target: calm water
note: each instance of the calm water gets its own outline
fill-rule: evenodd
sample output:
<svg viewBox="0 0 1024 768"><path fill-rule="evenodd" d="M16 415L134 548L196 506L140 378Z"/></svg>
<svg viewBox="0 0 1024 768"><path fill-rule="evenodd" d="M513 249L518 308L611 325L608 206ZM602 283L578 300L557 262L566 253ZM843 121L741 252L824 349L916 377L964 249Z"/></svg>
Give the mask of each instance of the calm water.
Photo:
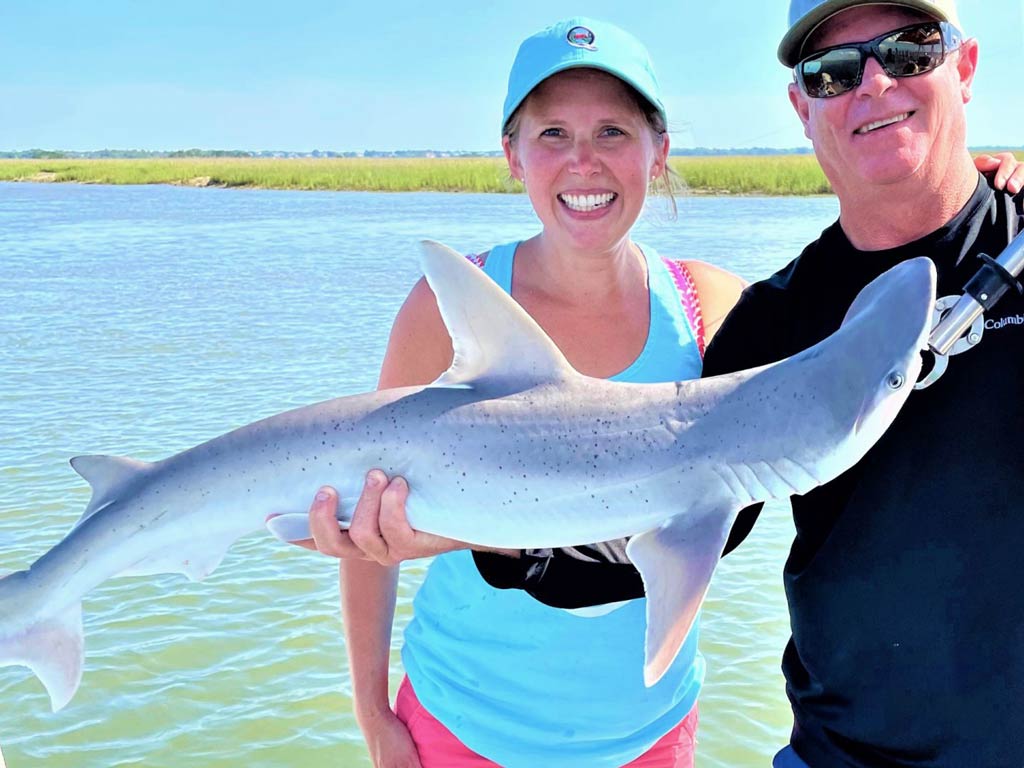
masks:
<svg viewBox="0 0 1024 768"><path fill-rule="evenodd" d="M322 193L135 187L0 184L0 569L22 569L61 538L88 503L89 487L68 467L67 458L81 453L111 453L156 460L245 423L302 404L373 388L392 317L417 276L415 241L428 236L468 252L536 232L537 223L524 196ZM178 576L112 580L85 599L86 663L82 687L66 710L52 715L43 688L24 668L0 668L0 740L10 768L29 766L368 766L368 760L351 709L351 689L337 608L336 564L260 534L239 541L216 573L199 585ZM751 539L719 568L704 612L702 644L710 669L701 704L700 766L763 766L791 724L778 665L788 633L780 573L792 528L783 509L765 515ZM835 199L700 198L682 199L677 222L653 211L638 227L637 239L672 255L707 259L755 279L786 263L836 215ZM404 567L391 668L393 689L402 675L397 650L424 565Z"/></svg>

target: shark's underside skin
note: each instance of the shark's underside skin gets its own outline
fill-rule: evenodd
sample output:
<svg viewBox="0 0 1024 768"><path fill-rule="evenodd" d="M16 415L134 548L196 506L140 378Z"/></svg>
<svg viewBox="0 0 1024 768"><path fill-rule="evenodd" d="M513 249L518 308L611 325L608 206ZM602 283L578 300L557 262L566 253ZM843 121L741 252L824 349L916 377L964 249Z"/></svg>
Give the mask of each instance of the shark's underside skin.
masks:
<svg viewBox="0 0 1024 768"><path fill-rule="evenodd" d="M414 528L489 547L526 548L569 546L631 535L627 553L642 575L648 595L645 682L654 683L670 664L694 619L737 512L751 502L805 493L851 467L885 431L913 387L930 323L935 287L934 268L926 258L904 262L861 291L839 331L815 347L770 366L697 381L659 384L626 384L580 376L530 317L474 265L441 244L424 243L422 265L454 343L455 357L451 368L431 386L394 389L336 399L270 417L153 464L107 456L80 456L71 461L94 491L84 515L67 536L28 568L0 579L0 665L27 665L45 684L55 711L69 702L80 682L84 649L80 599L111 576L181 572L196 580L212 572L234 540L266 524L281 539L308 537L306 509L317 488L326 483L338 488L346 510L359 495L365 470L376 467L409 480L408 517Z"/></svg>

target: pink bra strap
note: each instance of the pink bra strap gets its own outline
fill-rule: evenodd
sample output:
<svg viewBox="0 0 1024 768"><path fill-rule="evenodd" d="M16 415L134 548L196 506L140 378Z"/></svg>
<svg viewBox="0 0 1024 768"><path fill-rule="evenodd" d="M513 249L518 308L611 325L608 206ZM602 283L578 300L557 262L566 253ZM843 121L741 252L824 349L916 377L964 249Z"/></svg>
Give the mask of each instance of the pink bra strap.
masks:
<svg viewBox="0 0 1024 768"><path fill-rule="evenodd" d="M662 259L672 275L681 299L682 305L697 343L699 352L703 359L705 349L705 330L700 302L696 284L690 271L684 261L664 258Z"/></svg>

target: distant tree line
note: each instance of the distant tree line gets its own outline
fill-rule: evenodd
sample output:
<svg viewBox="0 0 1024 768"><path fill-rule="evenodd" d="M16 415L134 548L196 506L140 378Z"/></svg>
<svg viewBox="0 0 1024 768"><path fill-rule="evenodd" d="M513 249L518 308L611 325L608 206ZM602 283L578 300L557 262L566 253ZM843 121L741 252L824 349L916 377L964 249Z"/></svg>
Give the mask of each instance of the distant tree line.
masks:
<svg viewBox="0 0 1024 768"><path fill-rule="evenodd" d="M381 158L385 157L408 158L435 157L501 157L502 151L371 150L340 152L325 150L314 150L310 152L221 150L206 150L194 148L174 151L119 150L108 149L89 151L31 149L18 151L0 151L0 158L11 159L111 159L168 158L328 158L351 157ZM669 153L673 156L730 156L810 154L813 150L809 147L783 149L766 147L744 148L718 148L699 147L695 148L675 148ZM1024 147L1006 148L1016 152L1024 152ZM974 148L975 153L985 151L989 148Z"/></svg>
<svg viewBox="0 0 1024 768"><path fill-rule="evenodd" d="M29 149L20 151L0 151L0 158L17 159L76 159L80 158L113 159L127 159L177 157L198 157L202 158L221 157L252 157L255 153L238 150L207 150L193 149L169 151L123 150L113 150L109 149L89 151Z"/></svg>
<svg viewBox="0 0 1024 768"><path fill-rule="evenodd" d="M814 151L810 147L800 148L771 148L767 147L741 148L716 148L698 147L696 148L674 148L670 150L670 156L733 156L810 154Z"/></svg>

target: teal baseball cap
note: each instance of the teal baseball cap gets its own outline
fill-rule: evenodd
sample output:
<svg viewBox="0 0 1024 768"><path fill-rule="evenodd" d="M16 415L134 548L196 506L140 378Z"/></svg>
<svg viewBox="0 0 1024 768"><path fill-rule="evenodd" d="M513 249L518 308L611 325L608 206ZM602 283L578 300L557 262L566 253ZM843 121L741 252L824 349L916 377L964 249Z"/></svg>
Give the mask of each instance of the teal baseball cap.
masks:
<svg viewBox="0 0 1024 768"><path fill-rule="evenodd" d="M958 16L955 0L791 0L788 19L789 27L778 48L778 58L786 67L794 67L804 58L803 51L805 42L818 27L831 17L844 10L858 6L875 5L899 6L922 12L940 21L945 21L962 30Z"/></svg>
<svg viewBox="0 0 1024 768"><path fill-rule="evenodd" d="M509 75L508 88L503 110L502 133L511 116L536 86L556 73L572 68L593 68L613 75L634 88L655 107L667 122L667 118L654 68L646 48L630 34L610 23L582 17L573 17L559 22L529 37L520 45Z"/></svg>

